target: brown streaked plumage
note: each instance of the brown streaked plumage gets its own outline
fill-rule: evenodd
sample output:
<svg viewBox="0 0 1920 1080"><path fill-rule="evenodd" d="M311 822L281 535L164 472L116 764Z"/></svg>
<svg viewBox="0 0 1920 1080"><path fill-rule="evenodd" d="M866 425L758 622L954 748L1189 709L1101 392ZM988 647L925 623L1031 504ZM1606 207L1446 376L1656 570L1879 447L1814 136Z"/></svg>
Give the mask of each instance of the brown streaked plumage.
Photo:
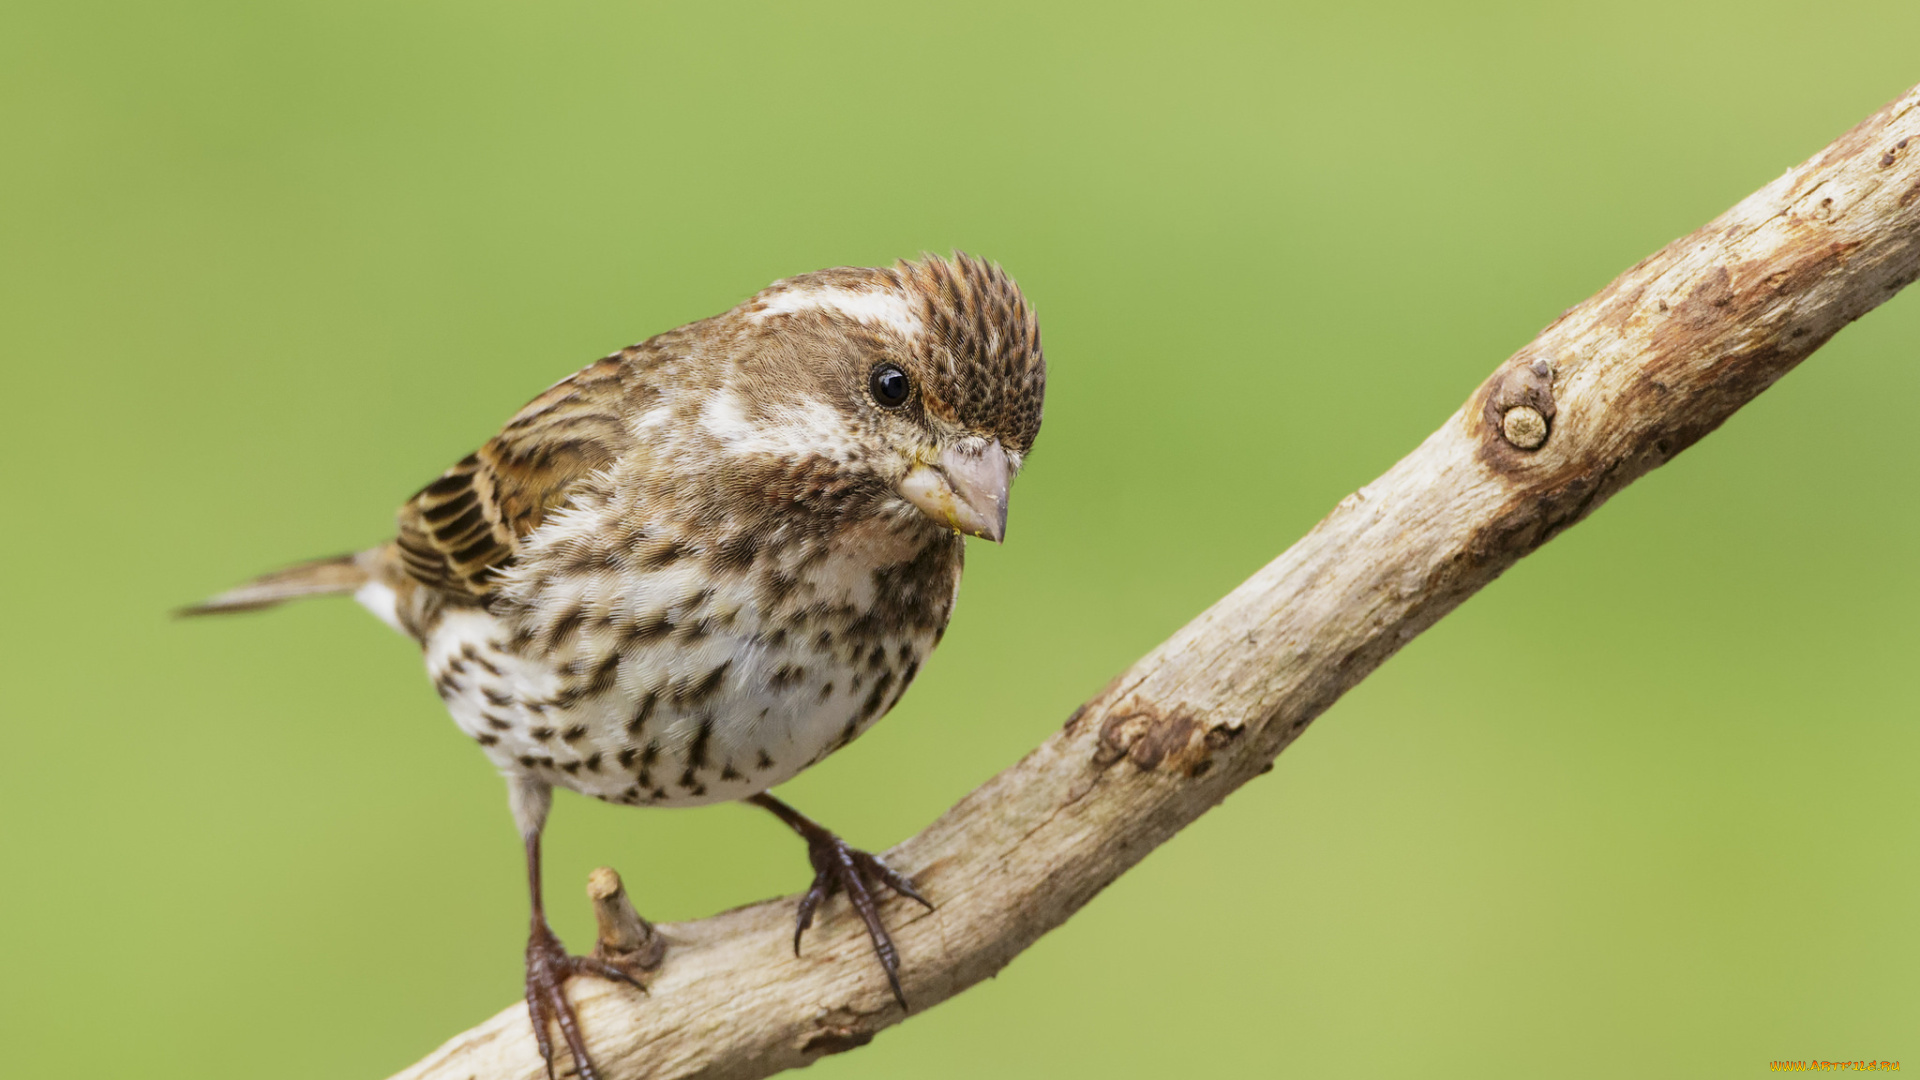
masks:
<svg viewBox="0 0 1920 1080"><path fill-rule="evenodd" d="M610 464L632 448L633 439L621 417L649 394L631 362L640 345L603 359L553 386L520 410L501 432L415 495L398 513L397 554L409 576L430 587L482 598L489 590L486 579L513 558L519 539L544 522L549 512L567 505L573 485Z"/></svg>
<svg viewBox="0 0 1920 1080"><path fill-rule="evenodd" d="M1036 320L1016 286L996 267L963 255L875 269L836 268L779 281L727 313L660 335L600 360L535 397L498 434L403 505L393 542L267 576L191 609L200 612L252 609L299 596L346 591L422 646L430 676L457 723L502 771L526 846L533 919L527 952L528 1004L551 1073L550 1022L558 1025L584 1077L595 1075L562 986L576 972L626 978L616 969L567 954L546 926L539 892L539 843L554 785L626 805L694 805L738 798L767 808L807 840L815 877L800 906L794 947L826 897L843 891L868 928L888 983L904 1008L896 954L876 908L888 889L922 902L910 882L766 792L856 737L897 703L946 627L962 569L961 531L998 540L1004 535L1008 487L1039 432L1046 376Z"/></svg>

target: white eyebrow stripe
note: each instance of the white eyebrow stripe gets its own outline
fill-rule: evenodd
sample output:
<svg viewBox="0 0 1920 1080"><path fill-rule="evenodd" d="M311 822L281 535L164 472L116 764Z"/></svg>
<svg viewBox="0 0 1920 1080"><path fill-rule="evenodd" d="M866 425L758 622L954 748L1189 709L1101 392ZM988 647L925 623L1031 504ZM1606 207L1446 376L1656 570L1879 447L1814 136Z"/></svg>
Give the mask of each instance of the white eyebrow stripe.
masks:
<svg viewBox="0 0 1920 1080"><path fill-rule="evenodd" d="M834 311L860 322L882 325L908 337L924 335L925 327L918 313L905 297L888 289L860 290L839 287L795 289L777 293L749 316L754 322L762 322L776 315L812 310Z"/></svg>

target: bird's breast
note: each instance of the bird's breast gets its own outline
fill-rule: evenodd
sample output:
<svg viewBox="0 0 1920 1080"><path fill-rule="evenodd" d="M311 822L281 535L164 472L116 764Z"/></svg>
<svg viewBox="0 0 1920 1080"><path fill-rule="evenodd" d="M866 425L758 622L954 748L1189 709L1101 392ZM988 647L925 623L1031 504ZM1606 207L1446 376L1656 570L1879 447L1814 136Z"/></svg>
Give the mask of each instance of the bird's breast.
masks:
<svg viewBox="0 0 1920 1080"><path fill-rule="evenodd" d="M597 567L527 578L512 602L448 612L425 643L428 671L458 725L506 773L527 773L605 800L636 805L692 805L745 797L785 781L865 731L897 702L936 643L950 615L960 569L958 540L941 533L905 554L857 536L779 556L764 552L746 565L721 565L695 551L657 564L603 559Z"/></svg>

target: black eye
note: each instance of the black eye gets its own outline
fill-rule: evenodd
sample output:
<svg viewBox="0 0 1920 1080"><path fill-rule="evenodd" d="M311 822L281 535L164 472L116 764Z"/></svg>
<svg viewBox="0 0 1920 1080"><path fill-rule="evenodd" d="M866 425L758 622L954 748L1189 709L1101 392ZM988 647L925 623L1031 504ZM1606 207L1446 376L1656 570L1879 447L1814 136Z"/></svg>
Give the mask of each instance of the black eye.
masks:
<svg viewBox="0 0 1920 1080"><path fill-rule="evenodd" d="M870 378L870 389L876 402L886 409L898 408L906 402L911 392L910 378L897 366L892 364L882 364L873 369Z"/></svg>

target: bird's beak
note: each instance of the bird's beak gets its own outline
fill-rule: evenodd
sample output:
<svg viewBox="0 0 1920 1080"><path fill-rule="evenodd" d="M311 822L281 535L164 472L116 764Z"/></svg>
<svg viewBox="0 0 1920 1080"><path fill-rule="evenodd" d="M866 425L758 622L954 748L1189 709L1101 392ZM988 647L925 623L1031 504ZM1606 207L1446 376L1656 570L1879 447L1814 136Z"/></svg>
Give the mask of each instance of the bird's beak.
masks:
<svg viewBox="0 0 1920 1080"><path fill-rule="evenodd" d="M921 460L900 483L900 493L935 522L997 543L1004 539L1013 464L999 441L968 440L963 444L943 447L932 461Z"/></svg>

